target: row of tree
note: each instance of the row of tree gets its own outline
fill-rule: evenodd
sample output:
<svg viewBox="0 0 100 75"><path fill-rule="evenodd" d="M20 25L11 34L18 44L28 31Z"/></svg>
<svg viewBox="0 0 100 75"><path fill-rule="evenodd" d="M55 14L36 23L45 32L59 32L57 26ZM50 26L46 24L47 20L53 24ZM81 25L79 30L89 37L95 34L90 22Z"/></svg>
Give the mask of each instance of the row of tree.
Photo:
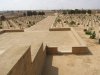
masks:
<svg viewBox="0 0 100 75"><path fill-rule="evenodd" d="M28 11L22 15L27 16L38 15L45 15L45 12L41 11L43 12L38 11L40 12L34 11Z"/></svg>
<svg viewBox="0 0 100 75"><path fill-rule="evenodd" d="M87 14L85 13L91 14L93 12L90 10L82 10L76 9L74 10L63 10L63 14Z"/></svg>

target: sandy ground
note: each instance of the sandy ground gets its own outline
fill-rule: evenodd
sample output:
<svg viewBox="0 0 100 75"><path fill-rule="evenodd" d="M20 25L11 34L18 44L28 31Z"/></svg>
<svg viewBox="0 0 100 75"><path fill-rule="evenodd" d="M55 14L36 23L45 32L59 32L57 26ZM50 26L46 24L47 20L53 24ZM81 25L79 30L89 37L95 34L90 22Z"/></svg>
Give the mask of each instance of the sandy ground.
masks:
<svg viewBox="0 0 100 75"><path fill-rule="evenodd" d="M43 74L41 75L100 75L100 45L98 44L97 43L95 40L91 39L89 39L89 36L85 35L82 29L82 28L79 27L77 28L76 29L79 34L86 42L90 51L90 53L85 55L72 55L74 54L70 55L61 55L59 56L55 55L57 56L48 55L46 61L45 66L43 72Z"/></svg>

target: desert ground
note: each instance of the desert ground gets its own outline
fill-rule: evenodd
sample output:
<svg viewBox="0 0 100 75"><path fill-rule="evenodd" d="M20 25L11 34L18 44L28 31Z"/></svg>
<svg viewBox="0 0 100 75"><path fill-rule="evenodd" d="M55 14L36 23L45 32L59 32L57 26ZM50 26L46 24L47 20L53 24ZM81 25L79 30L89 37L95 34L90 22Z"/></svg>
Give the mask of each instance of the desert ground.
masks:
<svg viewBox="0 0 100 75"><path fill-rule="evenodd" d="M70 54L64 55L48 55L46 60L45 67L43 73L43 75L67 75L65 74L70 75L100 75L100 65L99 67L100 63L99 64L100 60L100 45L98 43L99 33L100 17L98 20L97 15L91 15L93 16L87 15L68 15L64 16L60 15L61 16L58 16L61 20L62 23L58 23L54 24L54 27L67 27L69 26L74 28L80 36L86 43L88 47L90 52L89 54L77 55L72 54L71 56ZM84 29L86 28L90 29L88 28L91 28L94 30L91 30L96 32L96 38L94 39L90 39L90 36L85 34ZM77 23L72 25L69 24L71 21L75 21ZM85 16L85 20L84 18ZM65 20L65 24L64 22Z"/></svg>
<svg viewBox="0 0 100 75"><path fill-rule="evenodd" d="M100 75L100 46L99 41L100 35L99 31L100 25L100 15L93 15L95 14L90 15L86 14L86 15L79 14L75 15L65 15L59 14L61 15L50 16L46 17L42 16L33 17L35 16L27 17L20 17L15 19L5 20L7 21L2 21L2 28L5 29L24 29L24 32L12 33L8 33L0 34L0 55L2 55L8 48L13 47L13 46L18 44L21 45L29 45L33 42L42 41L45 43L43 44L47 44L50 46L54 46L61 47L60 50L64 48L68 48L70 47L79 45L78 41L76 40L70 31L65 32L67 31L61 32L62 31L49 32L49 28L52 26L54 28L62 28L71 27L75 29L75 30L79 35L85 42L86 43L88 48L89 48L89 53L85 54L81 54L77 55L73 54L52 55L47 55L44 68L43 67L43 71L42 75ZM90 37L95 30L95 36L92 40ZM84 30L85 29L90 32L91 32L91 35L86 33Z"/></svg>

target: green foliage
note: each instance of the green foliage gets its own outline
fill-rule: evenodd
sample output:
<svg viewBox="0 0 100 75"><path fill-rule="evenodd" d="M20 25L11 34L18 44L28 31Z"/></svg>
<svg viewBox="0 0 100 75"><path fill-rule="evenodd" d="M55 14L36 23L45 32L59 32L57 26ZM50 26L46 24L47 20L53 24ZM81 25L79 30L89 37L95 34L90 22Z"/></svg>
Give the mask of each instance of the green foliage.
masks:
<svg viewBox="0 0 100 75"><path fill-rule="evenodd" d="M96 35L95 30L90 36L91 39L95 39Z"/></svg>
<svg viewBox="0 0 100 75"><path fill-rule="evenodd" d="M45 12L38 12L38 15L45 15Z"/></svg>
<svg viewBox="0 0 100 75"><path fill-rule="evenodd" d="M65 11L64 9L62 14L66 15L67 13L66 9Z"/></svg>
<svg viewBox="0 0 100 75"><path fill-rule="evenodd" d="M39 14L35 11L33 11L33 15L36 15Z"/></svg>
<svg viewBox="0 0 100 75"><path fill-rule="evenodd" d="M81 9L83 10L76 9L74 10L68 10L68 14L86 14L87 12L88 11Z"/></svg>
<svg viewBox="0 0 100 75"><path fill-rule="evenodd" d="M90 10L88 10L87 13L90 14L93 12Z"/></svg>
<svg viewBox="0 0 100 75"><path fill-rule="evenodd" d="M86 33L84 34L90 35L93 33L89 30L88 30L84 32Z"/></svg>

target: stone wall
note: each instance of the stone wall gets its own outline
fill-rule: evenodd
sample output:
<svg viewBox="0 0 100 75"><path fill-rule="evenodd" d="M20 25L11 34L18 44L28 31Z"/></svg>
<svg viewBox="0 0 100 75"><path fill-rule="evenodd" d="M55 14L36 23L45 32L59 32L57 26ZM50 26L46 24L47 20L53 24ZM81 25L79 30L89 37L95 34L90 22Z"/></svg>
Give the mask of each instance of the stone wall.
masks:
<svg viewBox="0 0 100 75"><path fill-rule="evenodd" d="M57 52L58 48L56 47L46 47L46 53L48 54L52 54L50 55L54 54L58 54L58 50Z"/></svg>
<svg viewBox="0 0 100 75"><path fill-rule="evenodd" d="M45 62L46 56L46 50L43 49L43 44L42 44L35 58L32 63L32 70L31 75L41 75L42 74L42 70Z"/></svg>
<svg viewBox="0 0 100 75"><path fill-rule="evenodd" d="M72 53L75 54L84 54L89 53L88 47L72 47Z"/></svg>
<svg viewBox="0 0 100 75"><path fill-rule="evenodd" d="M4 29L0 31L0 35L1 34L8 32L24 32L24 30L22 29Z"/></svg>
<svg viewBox="0 0 100 75"><path fill-rule="evenodd" d="M70 31L72 29L68 28L50 28L49 31Z"/></svg>
<svg viewBox="0 0 100 75"><path fill-rule="evenodd" d="M30 68L31 70L31 53L29 49L18 61L8 74L9 75L31 75Z"/></svg>
<svg viewBox="0 0 100 75"><path fill-rule="evenodd" d="M28 48L21 48L21 49L17 47L17 49L16 50L12 48L12 50L5 54L2 58L1 60L0 58L0 61L3 61L1 62L0 63L0 67L1 65L0 70L0 75L41 75L42 74L42 70L45 62L46 55L46 51L43 47L43 44L41 44L40 48L39 46L39 51L38 49L35 57L34 58L32 62L32 57L31 52L32 52L30 47ZM6 63L8 64L3 64ZM8 57L5 57L6 56ZM7 62L8 61L10 62Z"/></svg>

